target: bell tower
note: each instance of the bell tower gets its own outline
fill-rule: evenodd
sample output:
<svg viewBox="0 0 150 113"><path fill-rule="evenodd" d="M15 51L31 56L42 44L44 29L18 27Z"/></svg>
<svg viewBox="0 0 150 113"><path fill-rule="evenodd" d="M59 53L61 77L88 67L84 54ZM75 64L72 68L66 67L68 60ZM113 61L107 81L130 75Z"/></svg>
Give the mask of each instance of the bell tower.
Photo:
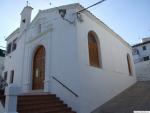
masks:
<svg viewBox="0 0 150 113"><path fill-rule="evenodd" d="M20 28L20 32L22 32L29 26L31 19L31 13L33 8L30 6L28 6L28 2L27 1L27 6L25 7L24 8L21 13L21 17Z"/></svg>

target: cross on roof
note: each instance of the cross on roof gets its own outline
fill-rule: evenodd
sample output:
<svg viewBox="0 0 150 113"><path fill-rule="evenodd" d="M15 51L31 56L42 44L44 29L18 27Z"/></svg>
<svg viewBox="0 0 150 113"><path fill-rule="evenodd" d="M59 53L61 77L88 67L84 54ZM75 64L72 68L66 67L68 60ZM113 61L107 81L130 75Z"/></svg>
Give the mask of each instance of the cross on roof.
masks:
<svg viewBox="0 0 150 113"><path fill-rule="evenodd" d="M27 0L26 3L27 1L27 6L29 6L29 2Z"/></svg>

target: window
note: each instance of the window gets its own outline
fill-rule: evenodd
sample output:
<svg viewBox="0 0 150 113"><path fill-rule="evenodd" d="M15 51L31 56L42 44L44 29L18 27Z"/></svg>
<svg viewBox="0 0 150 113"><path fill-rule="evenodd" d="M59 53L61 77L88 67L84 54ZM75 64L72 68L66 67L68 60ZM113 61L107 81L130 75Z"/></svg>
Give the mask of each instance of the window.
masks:
<svg viewBox="0 0 150 113"><path fill-rule="evenodd" d="M38 32L41 33L41 24L39 24L38 27Z"/></svg>
<svg viewBox="0 0 150 113"><path fill-rule="evenodd" d="M5 50L0 49L0 57L5 57Z"/></svg>
<svg viewBox="0 0 150 113"><path fill-rule="evenodd" d="M132 67L130 55L128 53L127 55L127 61L128 67L129 75L133 75Z"/></svg>
<svg viewBox="0 0 150 113"><path fill-rule="evenodd" d="M7 53L8 55L11 51L12 42L11 44L10 42L7 46Z"/></svg>
<svg viewBox="0 0 150 113"><path fill-rule="evenodd" d="M12 48L12 52L13 51L16 49L17 45L17 38L13 40Z"/></svg>
<svg viewBox="0 0 150 113"><path fill-rule="evenodd" d="M135 55L139 55L139 50L137 48L133 48L132 50L132 54Z"/></svg>
<svg viewBox="0 0 150 113"><path fill-rule="evenodd" d="M137 50L137 54L139 55L139 50Z"/></svg>
<svg viewBox="0 0 150 113"><path fill-rule="evenodd" d="M12 70L10 76L10 83L13 83L14 75L14 70Z"/></svg>
<svg viewBox="0 0 150 113"><path fill-rule="evenodd" d="M145 61L149 60L149 56L145 56L147 57L143 57L144 61Z"/></svg>
<svg viewBox="0 0 150 113"><path fill-rule="evenodd" d="M141 47L144 49L142 50L146 50L146 46Z"/></svg>
<svg viewBox="0 0 150 113"><path fill-rule="evenodd" d="M4 80L7 81L7 72L8 71L4 72Z"/></svg>
<svg viewBox="0 0 150 113"><path fill-rule="evenodd" d="M100 54L100 47L99 49L100 45L98 39L98 38L95 32L91 31L88 33L88 42L89 56L89 62L91 66L98 67L102 67L101 63Z"/></svg>
<svg viewBox="0 0 150 113"><path fill-rule="evenodd" d="M15 50L17 46L17 38L12 41L14 42L9 43L7 46L7 54L8 54Z"/></svg>
<svg viewBox="0 0 150 113"><path fill-rule="evenodd" d="M24 19L21 21L24 23L27 21Z"/></svg>

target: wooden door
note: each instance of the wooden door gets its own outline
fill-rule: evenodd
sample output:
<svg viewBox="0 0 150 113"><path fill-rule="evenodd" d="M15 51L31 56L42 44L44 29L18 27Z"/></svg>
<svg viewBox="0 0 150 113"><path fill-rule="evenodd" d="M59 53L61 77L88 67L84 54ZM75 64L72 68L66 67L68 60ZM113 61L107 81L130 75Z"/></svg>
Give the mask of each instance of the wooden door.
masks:
<svg viewBox="0 0 150 113"><path fill-rule="evenodd" d="M33 61L33 75L32 80L33 78L32 83L32 88L33 90L42 89L44 88L44 84L45 72L45 48L43 46L39 46L36 52L35 53Z"/></svg>

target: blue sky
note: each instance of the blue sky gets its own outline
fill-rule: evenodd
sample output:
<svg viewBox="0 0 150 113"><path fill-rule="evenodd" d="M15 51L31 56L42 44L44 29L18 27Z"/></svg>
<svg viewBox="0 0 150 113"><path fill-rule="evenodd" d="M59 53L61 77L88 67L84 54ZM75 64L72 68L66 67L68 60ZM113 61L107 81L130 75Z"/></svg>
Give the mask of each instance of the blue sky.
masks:
<svg viewBox="0 0 150 113"><path fill-rule="evenodd" d="M149 37L150 35L150 0L106 0L105 2L89 9L91 12L106 24L130 44L134 44L140 42L140 39L144 37ZM26 4L26 0L1 0L0 7L0 12L1 16L0 21L0 46L6 46L5 38L14 30L19 27L20 21L20 13ZM30 4L34 9L32 15L32 19L34 18L37 13L39 9L46 9L66 4L77 3L77 2L86 7L99 1L101 0L28 0ZM50 4L51 1L51 6Z"/></svg>

